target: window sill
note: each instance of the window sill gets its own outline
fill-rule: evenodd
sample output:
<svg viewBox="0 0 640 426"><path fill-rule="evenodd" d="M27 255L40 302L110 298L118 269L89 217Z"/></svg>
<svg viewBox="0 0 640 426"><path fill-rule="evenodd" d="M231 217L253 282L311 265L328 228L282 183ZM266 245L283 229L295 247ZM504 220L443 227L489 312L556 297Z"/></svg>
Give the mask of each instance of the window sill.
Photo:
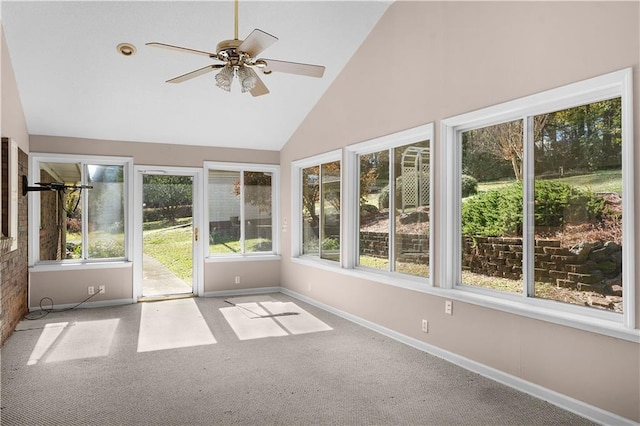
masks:
<svg viewBox="0 0 640 426"><path fill-rule="evenodd" d="M127 268L132 267L132 262L124 260L118 260L116 261L108 261L98 262L94 261L76 262L72 262L40 263L29 267L29 272L48 272L63 271L76 270L99 269Z"/></svg>
<svg viewBox="0 0 640 426"><path fill-rule="evenodd" d="M316 258L292 257L291 261L295 263L339 273L355 277L406 289L433 294L438 294L433 291L428 278L414 277L407 275L382 271L359 267L352 269L342 268L339 263Z"/></svg>
<svg viewBox="0 0 640 426"><path fill-rule="evenodd" d="M436 295L443 297L525 317L595 333L636 343L640 343L640 330L625 327L622 321L622 314L594 310L593 315L582 314L570 311L583 309L581 307L569 305L559 302L535 299L525 301L516 297L503 297L471 291L464 289L437 289Z"/></svg>
<svg viewBox="0 0 640 426"><path fill-rule="evenodd" d="M239 254L237 255L232 255L210 256L204 259L206 263L230 262L263 261L270 261L281 260L281 256L274 254Z"/></svg>

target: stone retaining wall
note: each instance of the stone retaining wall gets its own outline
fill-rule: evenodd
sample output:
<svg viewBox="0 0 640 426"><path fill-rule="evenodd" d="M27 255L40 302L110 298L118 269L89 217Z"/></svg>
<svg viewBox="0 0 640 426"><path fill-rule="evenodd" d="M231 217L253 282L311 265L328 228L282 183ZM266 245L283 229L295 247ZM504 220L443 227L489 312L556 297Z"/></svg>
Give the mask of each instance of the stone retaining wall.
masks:
<svg viewBox="0 0 640 426"><path fill-rule="evenodd" d="M534 251L535 263L535 280L550 283L562 287L594 291L600 293L621 296L622 246L614 242L582 243L570 248L562 247L559 240L537 239L535 243ZM462 268L474 273L511 279L522 279L522 259L523 253L522 238L500 237L462 237ZM426 235L410 234L399 234L397 238L397 252L401 254L398 260L416 263L427 263L429 259L429 240ZM360 254L387 259L389 238L388 233L371 232L360 232Z"/></svg>
<svg viewBox="0 0 640 426"><path fill-rule="evenodd" d="M605 294L621 295L622 246L614 242L581 243L571 248L561 247L560 241L540 239L535 241L534 253L535 265L535 280L554 284L560 287L574 288L580 290L590 290ZM503 237L479 237L475 239L463 237L462 269L485 275L515 279L520 279L522 275L522 239Z"/></svg>

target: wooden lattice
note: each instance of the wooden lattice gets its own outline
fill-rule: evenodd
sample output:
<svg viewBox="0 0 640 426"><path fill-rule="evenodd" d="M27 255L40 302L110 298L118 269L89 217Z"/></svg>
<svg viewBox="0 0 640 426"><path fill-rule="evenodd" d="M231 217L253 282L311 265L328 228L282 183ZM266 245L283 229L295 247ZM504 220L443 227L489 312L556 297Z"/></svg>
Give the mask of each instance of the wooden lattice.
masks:
<svg viewBox="0 0 640 426"><path fill-rule="evenodd" d="M416 207L423 206L427 206L429 202L430 187L429 172L429 148L421 148L412 146L405 149L402 155L401 163L402 175L402 210L411 206Z"/></svg>

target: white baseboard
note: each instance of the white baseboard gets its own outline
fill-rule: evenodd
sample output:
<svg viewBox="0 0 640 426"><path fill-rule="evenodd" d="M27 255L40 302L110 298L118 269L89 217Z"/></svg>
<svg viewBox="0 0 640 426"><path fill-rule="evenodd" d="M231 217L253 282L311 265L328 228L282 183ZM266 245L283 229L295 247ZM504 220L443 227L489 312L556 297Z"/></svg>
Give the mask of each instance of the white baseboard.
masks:
<svg viewBox="0 0 640 426"><path fill-rule="evenodd" d="M76 307L79 308L89 308L104 307L122 305L131 304L135 303L133 299L110 299L110 300L87 302L81 303L79 306L78 303L63 304L55 305L51 306L43 305L44 310L39 307L29 307L30 312L53 309L53 310L68 309Z"/></svg>
<svg viewBox="0 0 640 426"><path fill-rule="evenodd" d="M262 294L272 293L276 293L281 292L281 287L277 286L272 287L264 287L244 289L230 290L226 290L207 292L204 293L203 297L221 297L240 296Z"/></svg>
<svg viewBox="0 0 640 426"><path fill-rule="evenodd" d="M400 333L359 317L325 304L286 288L281 287L280 292L348 320L386 336L445 360L495 381L548 402L566 410L587 418L595 422L606 425L640 425L631 420L546 388L456 354Z"/></svg>

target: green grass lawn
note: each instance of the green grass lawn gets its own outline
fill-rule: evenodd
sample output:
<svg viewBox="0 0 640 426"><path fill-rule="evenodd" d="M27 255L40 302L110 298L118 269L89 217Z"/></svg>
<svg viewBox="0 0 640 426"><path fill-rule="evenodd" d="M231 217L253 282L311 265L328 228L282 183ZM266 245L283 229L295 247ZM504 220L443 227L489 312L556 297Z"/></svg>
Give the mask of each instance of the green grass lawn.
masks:
<svg viewBox="0 0 640 426"><path fill-rule="evenodd" d="M429 267L425 264L406 262L397 262L395 269L396 272L421 277L428 277L429 271ZM370 256L365 256L361 255L359 259L359 265L365 267L373 268L381 270L389 270L389 263L388 259L378 258Z"/></svg>
<svg viewBox="0 0 640 426"><path fill-rule="evenodd" d="M622 195L622 170L605 170L590 174L574 176L557 179L554 180L580 188L584 190L588 190L596 193L601 192L614 192Z"/></svg>
<svg viewBox="0 0 640 426"><path fill-rule="evenodd" d="M176 228L174 227L143 232L143 244L144 254L151 256L164 265L173 273L187 283L192 283L192 269L193 263L192 256L192 226Z"/></svg>
<svg viewBox="0 0 640 426"><path fill-rule="evenodd" d="M240 240L229 241L212 244L209 245L209 254L227 254L240 253L241 249ZM245 252L249 253L260 252L271 252L271 240L260 238L250 239L245 241Z"/></svg>
<svg viewBox="0 0 640 426"><path fill-rule="evenodd" d="M622 170L603 170L588 174L580 175L554 179L549 180L560 182L588 191L596 193L603 192L614 192L622 195ZM478 192L484 192L501 188L508 185L515 183L515 180L500 180L502 181L478 182Z"/></svg>

